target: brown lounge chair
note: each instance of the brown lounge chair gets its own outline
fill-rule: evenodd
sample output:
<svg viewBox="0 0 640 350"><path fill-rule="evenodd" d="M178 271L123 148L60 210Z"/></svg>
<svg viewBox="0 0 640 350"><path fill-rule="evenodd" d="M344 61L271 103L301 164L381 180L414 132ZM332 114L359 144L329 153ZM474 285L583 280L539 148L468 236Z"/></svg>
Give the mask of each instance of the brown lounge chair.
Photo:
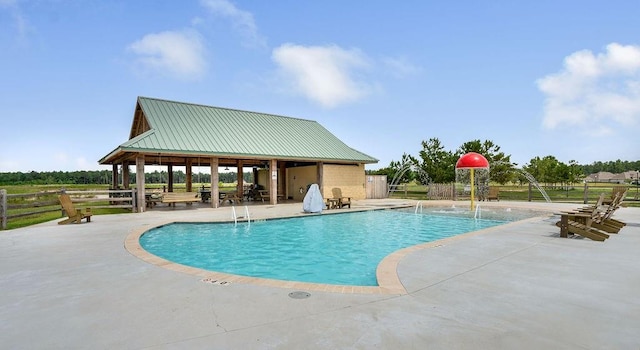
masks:
<svg viewBox="0 0 640 350"><path fill-rule="evenodd" d="M66 214L68 218L57 223L60 224L67 224L73 222L77 223L81 223L81 220L86 218L89 223L92 215L90 208L86 208L84 213L79 209L75 209L70 197L66 194L60 194L59 199L60 203Z"/></svg>
<svg viewBox="0 0 640 350"><path fill-rule="evenodd" d="M626 193L622 192L623 193L616 193L610 204L598 206L582 208L578 210L578 212L592 214L592 221L591 226L602 231L609 233L617 233L627 224L623 222L612 218L612 216L616 210L620 207L622 201ZM605 203L604 194L601 194L599 203Z"/></svg>
<svg viewBox="0 0 640 350"><path fill-rule="evenodd" d="M625 186L614 186L611 193L609 198L605 198L603 201L603 205L607 205L616 202L618 199L615 197L620 197L619 199L620 203L624 198L626 195L628 188Z"/></svg>
<svg viewBox="0 0 640 350"><path fill-rule="evenodd" d="M346 206L349 208L351 207L351 198L349 197L343 197L342 193L340 188L334 188L332 189L333 199L337 200L337 204L335 204L333 208L342 208Z"/></svg>
<svg viewBox="0 0 640 350"><path fill-rule="evenodd" d="M601 196L598 202L594 207L595 209L591 212L564 212L560 213L562 219L555 224L560 228L560 237L566 238L570 234L579 235L583 237L598 241L603 241L609 238L609 234L592 226L594 222L601 213L597 210L602 204L603 196Z"/></svg>

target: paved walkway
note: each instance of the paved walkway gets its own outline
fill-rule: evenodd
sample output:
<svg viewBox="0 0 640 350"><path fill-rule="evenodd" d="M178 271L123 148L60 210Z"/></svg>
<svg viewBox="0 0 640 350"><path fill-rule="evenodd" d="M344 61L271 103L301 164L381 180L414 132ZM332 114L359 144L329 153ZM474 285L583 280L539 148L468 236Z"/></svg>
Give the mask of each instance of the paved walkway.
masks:
<svg viewBox="0 0 640 350"><path fill-rule="evenodd" d="M168 220L229 220L231 209L189 208L180 206L169 210L155 210L140 214L97 216L88 224L60 226L55 221L22 229L0 232L0 349L15 349L372 349L639 349L640 342L640 209L620 208L615 217L628 223L627 227L603 243L582 239L562 239L552 217L546 216L494 228L412 252L398 262L397 273L408 294L349 294L313 291L308 299L292 299L288 294L299 290L238 283L223 285L206 283L199 277L150 264L130 254L124 247L125 238L132 232ZM254 206L249 209L253 218L300 214L301 203L293 204ZM550 213L578 206L562 204L499 202L502 207L535 206ZM406 201L380 201L354 202L354 207L379 207ZM469 204L455 202L461 207Z"/></svg>

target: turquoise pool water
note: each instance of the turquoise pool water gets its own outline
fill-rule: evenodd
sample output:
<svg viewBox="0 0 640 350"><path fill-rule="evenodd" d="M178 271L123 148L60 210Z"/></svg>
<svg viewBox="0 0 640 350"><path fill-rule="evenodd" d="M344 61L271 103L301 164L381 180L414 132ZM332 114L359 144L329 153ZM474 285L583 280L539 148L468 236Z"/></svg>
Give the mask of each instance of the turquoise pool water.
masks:
<svg viewBox="0 0 640 350"><path fill-rule="evenodd" d="M247 223L190 223L176 223L153 229L141 236L140 243L145 250L162 258L188 266L240 275L285 280L344 285L377 286L376 267L384 257L397 250L414 245L506 223L506 218L477 220L451 210L433 211L423 214L402 210L378 210L372 211L271 220Z"/></svg>

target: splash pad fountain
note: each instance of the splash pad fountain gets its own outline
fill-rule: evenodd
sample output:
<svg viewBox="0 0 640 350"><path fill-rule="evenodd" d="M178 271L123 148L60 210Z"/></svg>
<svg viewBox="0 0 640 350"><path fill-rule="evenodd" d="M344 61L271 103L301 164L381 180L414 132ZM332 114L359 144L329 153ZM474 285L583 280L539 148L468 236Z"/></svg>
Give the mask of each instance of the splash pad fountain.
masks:
<svg viewBox="0 0 640 350"><path fill-rule="evenodd" d="M475 210L475 186L476 188L475 173L476 169L485 170L487 175L488 180L489 163L485 157L478 153L473 152L469 152L469 153L462 155L457 162L455 168L458 175L458 170L469 171L470 177L471 211L474 212Z"/></svg>
<svg viewBox="0 0 640 350"><path fill-rule="evenodd" d="M546 202L551 203L551 199L550 198L546 192L540 185L533 175L532 175L523 169L517 169L536 189L540 192L546 201Z"/></svg>
<svg viewBox="0 0 640 350"><path fill-rule="evenodd" d="M549 196L544 189L532 174L521 168L514 168L513 170L517 172L523 176L531 185L531 186L535 187L538 191L543 197L547 203L551 203L552 202ZM507 164L511 164L503 161L500 161L493 164L496 165Z"/></svg>
<svg viewBox="0 0 640 350"><path fill-rule="evenodd" d="M393 188L394 190L398 185L403 178L403 177L407 172L412 171L416 173L419 176L422 183L429 183L429 177L427 173L421 168L417 166L411 162L405 162L401 164L399 171L397 171L389 184L387 194L387 198L389 198Z"/></svg>

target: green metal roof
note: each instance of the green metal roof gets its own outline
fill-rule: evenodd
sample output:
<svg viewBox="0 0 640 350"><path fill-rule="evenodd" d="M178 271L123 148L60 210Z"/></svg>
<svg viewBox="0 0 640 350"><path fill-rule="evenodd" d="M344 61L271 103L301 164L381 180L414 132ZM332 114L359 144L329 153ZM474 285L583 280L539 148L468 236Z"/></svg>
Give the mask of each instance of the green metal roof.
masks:
<svg viewBox="0 0 640 350"><path fill-rule="evenodd" d="M143 97L138 97L138 105L141 109L150 129L137 135L135 131L135 120L130 139L100 161L100 163L109 162L109 158L120 152L151 152L181 154L206 155L223 157L279 159L314 160L365 163L376 163L378 160L348 146L315 121L273 115Z"/></svg>

